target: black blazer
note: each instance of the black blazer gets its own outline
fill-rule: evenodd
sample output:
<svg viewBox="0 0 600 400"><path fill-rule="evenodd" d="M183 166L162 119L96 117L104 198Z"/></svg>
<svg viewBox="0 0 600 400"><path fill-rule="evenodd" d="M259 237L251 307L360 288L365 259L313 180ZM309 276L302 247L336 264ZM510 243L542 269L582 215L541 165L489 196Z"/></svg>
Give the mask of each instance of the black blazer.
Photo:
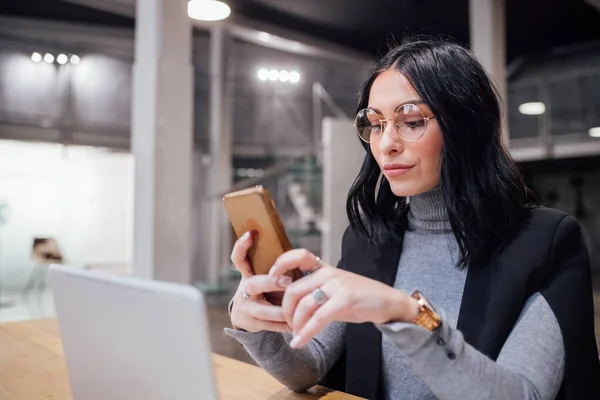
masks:
<svg viewBox="0 0 600 400"><path fill-rule="evenodd" d="M600 367L594 333L593 303L589 255L576 219L556 210L540 207L531 210L528 220L508 247L486 265L469 267L458 320L458 328L468 343L495 361L522 311L527 298L539 291L553 310L561 329L565 348L565 366L563 382L557 399L600 399ZM369 323L347 325L345 336L345 352L322 381L324 385L369 399L381 398L383 394L381 367L381 332ZM348 228L343 237L341 268L393 286L401 250L401 244L390 236L384 245L376 247L365 237Z"/></svg>

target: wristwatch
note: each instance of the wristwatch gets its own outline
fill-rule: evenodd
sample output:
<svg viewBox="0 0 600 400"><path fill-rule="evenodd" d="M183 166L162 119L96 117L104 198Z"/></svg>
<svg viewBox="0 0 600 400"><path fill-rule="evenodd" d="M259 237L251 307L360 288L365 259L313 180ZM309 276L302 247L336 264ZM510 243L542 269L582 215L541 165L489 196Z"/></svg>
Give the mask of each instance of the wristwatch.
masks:
<svg viewBox="0 0 600 400"><path fill-rule="evenodd" d="M416 290L411 296L418 302L419 308L419 312L415 319L413 323L418 325L430 331L433 331L439 328L442 324L441 318L428 301L420 291Z"/></svg>

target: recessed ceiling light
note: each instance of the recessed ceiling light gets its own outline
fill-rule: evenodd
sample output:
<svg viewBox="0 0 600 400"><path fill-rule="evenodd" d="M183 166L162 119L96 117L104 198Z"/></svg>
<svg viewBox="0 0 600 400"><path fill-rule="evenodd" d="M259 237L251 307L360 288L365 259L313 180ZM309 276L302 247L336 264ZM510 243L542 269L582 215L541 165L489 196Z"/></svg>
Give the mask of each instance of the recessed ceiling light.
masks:
<svg viewBox="0 0 600 400"><path fill-rule="evenodd" d="M48 53L47 52L44 56L43 60L47 63L50 64L54 62L54 56L52 54Z"/></svg>
<svg viewBox="0 0 600 400"><path fill-rule="evenodd" d="M63 65L67 63L68 61L68 57L64 54L59 54L56 59L57 63L61 65Z"/></svg>
<svg viewBox="0 0 600 400"><path fill-rule="evenodd" d="M588 132L590 137L599 138L600 138L600 126L598 127L594 127L589 130L589 132Z"/></svg>
<svg viewBox="0 0 600 400"><path fill-rule="evenodd" d="M297 83L300 79L300 76L298 72L294 71L293 71L289 73L289 81L293 83Z"/></svg>
<svg viewBox="0 0 600 400"><path fill-rule="evenodd" d="M274 69L273 69L269 71L269 75L268 76L269 80L273 81L277 81L279 77L279 71Z"/></svg>
<svg viewBox="0 0 600 400"><path fill-rule="evenodd" d="M217 21L225 19L231 14L231 9L226 3L216 0L192 0L188 2L188 16L194 19L205 21Z"/></svg>
<svg viewBox="0 0 600 400"><path fill-rule="evenodd" d="M32 61L38 63L41 61L42 61L42 55L40 53L36 52L34 52L33 54L32 52L31 59Z"/></svg>
<svg viewBox="0 0 600 400"><path fill-rule="evenodd" d="M270 40L271 36L271 35L265 32L260 32L258 35L259 40L263 41L264 42L268 42Z"/></svg>
<svg viewBox="0 0 600 400"><path fill-rule="evenodd" d="M266 81L269 77L269 72L268 70L263 68L258 71L258 78L263 81Z"/></svg>
<svg viewBox="0 0 600 400"><path fill-rule="evenodd" d="M80 60L80 57L77 55L73 54L72 56L71 54L70 60L71 64L75 65L79 64Z"/></svg>
<svg viewBox="0 0 600 400"><path fill-rule="evenodd" d="M520 105L518 109L521 114L528 115L541 115L545 113L545 104L541 102L527 102L529 103L524 103Z"/></svg>
<svg viewBox="0 0 600 400"><path fill-rule="evenodd" d="M290 76L289 72L285 70L283 70L279 72L279 77L278 77L281 82L286 82L289 80Z"/></svg>

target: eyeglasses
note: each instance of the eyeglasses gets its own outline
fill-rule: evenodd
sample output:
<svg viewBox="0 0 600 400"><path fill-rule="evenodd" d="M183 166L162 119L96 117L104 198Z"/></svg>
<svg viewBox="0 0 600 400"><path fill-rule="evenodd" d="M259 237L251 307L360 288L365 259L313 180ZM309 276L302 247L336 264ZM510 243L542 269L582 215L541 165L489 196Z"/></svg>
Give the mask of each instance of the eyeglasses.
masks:
<svg viewBox="0 0 600 400"><path fill-rule="evenodd" d="M426 130L427 121L436 117L434 116L426 117L418 106L413 104L403 104L396 111L393 119L386 119L381 114L370 108L366 108L359 111L356 116L354 126L360 138L367 143L374 143L381 139L389 121L393 121L393 126L397 134L406 141L415 141L421 138L424 134Z"/></svg>

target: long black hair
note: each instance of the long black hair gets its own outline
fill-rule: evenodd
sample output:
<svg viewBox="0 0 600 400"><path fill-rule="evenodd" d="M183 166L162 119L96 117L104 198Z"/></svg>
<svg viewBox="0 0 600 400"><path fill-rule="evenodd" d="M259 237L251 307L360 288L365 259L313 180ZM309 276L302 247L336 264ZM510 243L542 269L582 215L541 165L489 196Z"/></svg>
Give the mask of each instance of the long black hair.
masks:
<svg viewBox="0 0 600 400"><path fill-rule="evenodd" d="M520 171L506 149L502 137L502 123L500 98L491 80L482 66L468 50L452 42L427 39L412 41L393 48L380 60L360 93L357 111L367 107L372 83L385 70L397 70L408 79L435 116L443 137L443 145L440 164L440 184L452 231L460 249L459 266L464 267L483 263L506 247L514 237L525 217L529 206L529 195ZM376 244L382 244L390 234L400 240L407 225L407 198L395 196L371 152L368 144L362 143L367 152L360 172L350 190L347 202L347 212L352 228L367 236Z"/></svg>

